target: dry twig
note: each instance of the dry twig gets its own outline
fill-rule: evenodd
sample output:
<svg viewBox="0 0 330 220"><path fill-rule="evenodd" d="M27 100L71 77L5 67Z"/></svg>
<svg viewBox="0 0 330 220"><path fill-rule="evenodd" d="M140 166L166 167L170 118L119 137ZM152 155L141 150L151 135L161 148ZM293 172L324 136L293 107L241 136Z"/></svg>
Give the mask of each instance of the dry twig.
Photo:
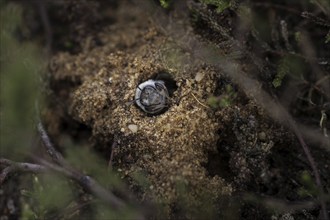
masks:
<svg viewBox="0 0 330 220"><path fill-rule="evenodd" d="M4 167L0 174L0 186L9 175L9 174L17 172L29 172L36 173L51 172L55 172L68 177L73 180L85 190L105 202L111 205L112 208L118 210L123 209L128 206L124 201L102 186L95 180L91 177L82 173L69 165L64 158L55 148L51 142L49 137L41 122L38 122L38 130L41 137L42 142L48 154L54 162L50 162L42 158L31 156L38 164L26 163L15 162L4 158L0 159L0 166ZM136 219L146 219L143 215L139 213ZM131 196L127 196L127 198L132 198Z"/></svg>
<svg viewBox="0 0 330 220"><path fill-rule="evenodd" d="M16 172L23 172L42 173L48 171L48 168L45 167L41 165L29 163L24 163L16 162L3 158L1 158L0 161L0 166L6 167L2 170L2 171L0 175L0 185L2 185L5 180L8 176L10 174Z"/></svg>

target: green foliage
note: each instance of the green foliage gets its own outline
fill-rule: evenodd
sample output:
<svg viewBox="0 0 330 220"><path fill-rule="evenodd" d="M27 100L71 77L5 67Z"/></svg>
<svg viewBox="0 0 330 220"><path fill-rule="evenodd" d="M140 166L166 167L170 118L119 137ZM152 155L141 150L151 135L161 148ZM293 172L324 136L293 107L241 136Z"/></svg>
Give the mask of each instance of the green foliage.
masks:
<svg viewBox="0 0 330 220"><path fill-rule="evenodd" d="M0 137L1 155L17 159L17 155L22 155L29 150L29 145L32 141L34 130L35 109L34 105L37 98L37 85L38 73L41 68L41 64L40 51L32 43L19 42L15 39L14 34L17 29L21 24L21 19L22 9L17 4L9 3L1 8L1 12L0 25L1 29L0 36L0 69L1 73L0 99L1 108L0 123Z"/></svg>
<svg viewBox="0 0 330 220"><path fill-rule="evenodd" d="M231 6L231 1L229 0L200 0L202 3L211 5L216 6L216 12L219 13L223 12L223 11Z"/></svg>
<svg viewBox="0 0 330 220"><path fill-rule="evenodd" d="M146 177L146 175L142 170L140 171L136 171L130 174L130 176L135 180L133 181L137 182L137 184L145 190L146 190L146 191L152 187L151 183L150 182Z"/></svg>
<svg viewBox="0 0 330 220"><path fill-rule="evenodd" d="M298 31L294 33L294 36L297 43L301 42L301 32Z"/></svg>
<svg viewBox="0 0 330 220"><path fill-rule="evenodd" d="M129 220L134 219L139 219L135 209L133 207L129 207L125 209L121 210L114 210L110 207L103 204L97 204L97 207L95 219L105 220L116 219L120 219L125 220L125 219Z"/></svg>
<svg viewBox="0 0 330 220"><path fill-rule="evenodd" d="M34 212L39 214L38 218L44 218L54 210L62 208L62 209L66 207L70 202L73 198L71 190L67 180L62 177L57 176L53 175L43 175L40 178L40 183L37 177L34 182L34 186L33 197L35 198L39 205L37 210Z"/></svg>
<svg viewBox="0 0 330 220"><path fill-rule="evenodd" d="M46 210L48 209L64 207L72 198L70 187L67 180L62 177L54 175L41 175L39 179L43 182L38 182L36 177L36 180L34 184L34 191L33 193L35 197L39 202L42 208Z"/></svg>
<svg viewBox="0 0 330 220"><path fill-rule="evenodd" d="M46 175L34 176L32 182L32 186L22 192L22 199L23 203L22 204L23 208L22 213L22 219L47 219L57 211L60 210L64 210L72 202L74 197L72 191L71 186L69 181L63 177L52 174L53 175Z"/></svg>
<svg viewBox="0 0 330 220"><path fill-rule="evenodd" d="M90 149L84 146L67 146L66 158L70 163L74 167L82 171L87 175L89 175L96 179L99 183L105 187L117 188L121 188L124 186L122 182L118 176L112 171L108 167L104 159L100 158L97 154Z"/></svg>
<svg viewBox="0 0 330 220"><path fill-rule="evenodd" d="M70 145L72 146L67 146L66 157L70 164L76 168L83 171L87 175L93 177L99 184L106 188L110 190L114 190L118 192L128 192L128 188L116 172L110 169L104 159L102 158L89 148L85 146L74 146ZM134 219L138 215L136 208L129 206L122 210L114 210L106 204L99 202L97 202L94 207L96 210L96 219ZM134 175L142 182L139 182L142 186L150 184L146 182L145 176L142 174L138 175Z"/></svg>
<svg viewBox="0 0 330 220"><path fill-rule="evenodd" d="M220 108L224 108L230 106L236 97L237 95L235 91L233 90L232 86L228 85L227 85L225 89L225 91L221 96L215 97L217 96L212 96L208 98L208 105L215 109Z"/></svg>
<svg viewBox="0 0 330 220"><path fill-rule="evenodd" d="M326 36L325 44L326 43L327 45L330 41L330 31L329 31Z"/></svg>
<svg viewBox="0 0 330 220"><path fill-rule="evenodd" d="M317 196L320 194L319 191L318 187L315 185L314 181L309 173L310 172L305 171L303 172L302 173L300 177L300 181L302 185L303 183L303 187L299 189L298 194L299 192L300 196Z"/></svg>
<svg viewBox="0 0 330 220"><path fill-rule="evenodd" d="M22 219L49 219L50 216L56 216L69 211L67 210L74 209L78 206L75 196L80 187L64 177L55 175L50 175L39 175L34 178L32 182L32 187L28 187L22 194L24 197ZM87 148L83 146L65 146L69 148L65 153L67 159L71 165L97 180L102 186L110 190L114 190L125 193L128 189L119 177L112 171L108 167L104 160ZM136 208L129 205L122 210L114 210L108 205L91 196L88 200L92 209L94 210L93 217L95 219L134 219L138 216ZM145 181L142 176L140 176L141 182Z"/></svg>
<svg viewBox="0 0 330 220"><path fill-rule="evenodd" d="M22 214L21 216L22 220L24 220L37 219L38 217L32 209L32 207L27 203L23 203L22 206Z"/></svg>
<svg viewBox="0 0 330 220"><path fill-rule="evenodd" d="M277 67L277 73L272 83L275 88L277 88L281 86L284 79L287 75L289 75L296 78L301 78L303 74L305 71L305 62L299 57L297 57L293 55L286 55L279 60Z"/></svg>
<svg viewBox="0 0 330 220"><path fill-rule="evenodd" d="M35 136L36 119L35 104L38 98L38 80L46 62L41 59L42 53L32 42L19 42L15 37L15 35L22 24L22 8L18 5L11 3L2 5L1 0L0 27L0 68L1 72L0 87L0 142L1 156L10 158L19 161L23 161L30 152ZM25 188L22 192L22 219L50 219L50 216L56 216L68 209L70 205L75 204L76 199L73 194L80 187L77 185L73 188L72 182L66 178L55 175L39 175L32 178L25 178L21 186ZM125 186L120 179L111 171L107 168L107 164L97 155L86 148L87 147L64 146L70 149L66 153L69 162L74 166L82 170L87 174L94 177L103 187L120 189ZM119 212L115 212L107 206L97 203L94 210L104 210L99 214L95 214L105 217L102 219L109 219L112 215L118 218L125 217L133 219L136 214L132 208Z"/></svg>
<svg viewBox="0 0 330 220"><path fill-rule="evenodd" d="M168 9L170 7L171 1L172 0L159 0L160 3L163 8Z"/></svg>
<svg viewBox="0 0 330 220"><path fill-rule="evenodd" d="M281 59L278 65L277 75L276 76L272 83L275 88L280 87L285 76L289 73L290 69L290 65L288 57L285 57Z"/></svg>

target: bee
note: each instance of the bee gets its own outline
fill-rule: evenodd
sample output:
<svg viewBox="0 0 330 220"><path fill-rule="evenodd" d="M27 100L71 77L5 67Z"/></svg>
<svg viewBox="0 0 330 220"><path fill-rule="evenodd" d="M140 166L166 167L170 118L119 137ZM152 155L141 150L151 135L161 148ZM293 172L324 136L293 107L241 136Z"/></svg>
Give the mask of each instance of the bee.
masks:
<svg viewBox="0 0 330 220"><path fill-rule="evenodd" d="M150 79L138 85L136 90L135 97L135 102L137 105L139 107L145 112L151 115L155 115L161 113L168 108L170 101L169 94L164 81L160 80L156 80Z"/></svg>

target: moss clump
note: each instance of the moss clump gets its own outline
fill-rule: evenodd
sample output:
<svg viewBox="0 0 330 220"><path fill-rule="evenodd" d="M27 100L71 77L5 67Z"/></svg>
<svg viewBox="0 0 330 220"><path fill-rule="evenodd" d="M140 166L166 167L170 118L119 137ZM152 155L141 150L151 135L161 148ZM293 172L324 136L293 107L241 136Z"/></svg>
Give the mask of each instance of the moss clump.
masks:
<svg viewBox="0 0 330 220"><path fill-rule="evenodd" d="M167 60L169 51L173 51L174 42L159 33L151 23L142 22L137 20L129 25L119 23L112 29L99 34L103 41L108 43L101 47L94 48L75 55L60 53L52 58L52 67L53 83L64 81L76 82L66 100L69 114L77 121L92 129L92 139L104 145L104 152L110 152L112 148L106 148L106 143L116 142L116 146L113 164L122 177L129 180L131 188L140 192L141 199L153 198L164 205L167 216L171 213L171 207L179 202L181 193L177 186L181 183L186 189L184 197L189 198L184 206L191 211L193 207L202 206L204 195L211 195L207 198L213 205L222 195L229 195L232 191L231 186L218 176L210 176L204 166L208 161L208 153L216 151L218 136L217 132L220 125L212 110L202 103L206 103L206 98L214 93L219 75L211 68L194 61L182 68L185 65L175 65L169 68ZM148 116L133 104L126 104L133 100L137 85L163 71L172 75L178 88L174 93L172 98L172 104L166 112L160 115L152 117ZM145 174L148 187L141 188L136 177L141 172ZM195 79L196 73L201 73L204 77ZM185 61L189 61L189 55L185 54ZM172 48L164 49L164 44ZM126 45L125 51L119 49ZM115 36L124 36L119 38Z"/></svg>

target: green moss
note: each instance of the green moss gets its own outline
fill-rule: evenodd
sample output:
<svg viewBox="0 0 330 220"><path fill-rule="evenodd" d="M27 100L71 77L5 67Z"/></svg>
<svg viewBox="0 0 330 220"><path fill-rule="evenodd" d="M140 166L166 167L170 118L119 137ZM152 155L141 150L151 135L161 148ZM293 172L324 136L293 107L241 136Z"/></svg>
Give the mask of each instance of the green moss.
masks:
<svg viewBox="0 0 330 220"><path fill-rule="evenodd" d="M201 0L202 3L210 5L216 6L216 12L219 13L223 12L223 11L231 6L231 1L229 0Z"/></svg>
<svg viewBox="0 0 330 220"><path fill-rule="evenodd" d="M233 102L237 95L235 91L233 90L232 86L228 85L227 84L225 91L222 95L218 96L219 97L213 96L209 97L207 103L208 101L208 105L215 109L220 108L224 108L230 106Z"/></svg>

